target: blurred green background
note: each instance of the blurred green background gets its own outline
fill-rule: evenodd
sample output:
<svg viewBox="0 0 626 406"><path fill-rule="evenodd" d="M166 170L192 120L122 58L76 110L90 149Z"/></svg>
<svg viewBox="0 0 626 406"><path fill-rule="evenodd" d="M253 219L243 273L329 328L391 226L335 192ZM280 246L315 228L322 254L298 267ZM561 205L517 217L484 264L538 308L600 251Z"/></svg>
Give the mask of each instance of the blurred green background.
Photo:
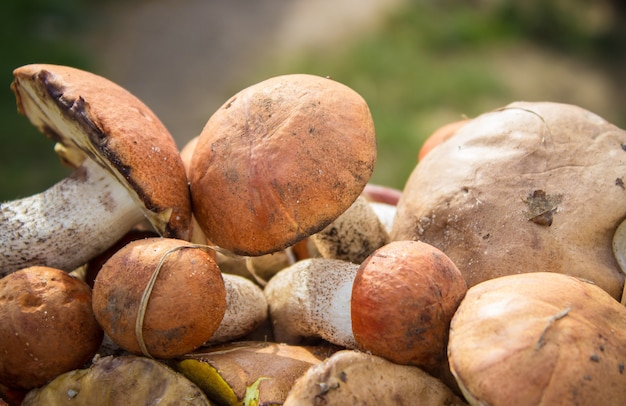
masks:
<svg viewBox="0 0 626 406"><path fill-rule="evenodd" d="M363 96L370 106L377 130L379 157L372 181L401 189L415 164L418 150L426 137L439 126L465 116L472 117L517 100L547 100L578 104L604 117L618 126L626 128L626 7L618 0L581 1L529 0L522 2L502 0L480 1L402 0L373 28L342 40L279 55L259 52L254 55L254 65L222 85L222 93L213 96L223 100L245 86L278 74L301 72L328 76L353 88ZM111 19L130 4L150 2L112 0L96 5L84 0L5 0L0 15L0 135L0 200L10 200L42 191L68 174L52 150L53 145L16 112L15 99L9 88L14 68L27 63L38 62L65 64L107 75L94 35L105 36ZM200 129L196 124L175 138L180 147ZM167 27L168 20L155 22L156 26ZM235 29L246 35L244 23ZM150 107L152 101L137 93ZM229 47L227 35L219 39ZM126 86L120 78L108 77ZM176 7L177 2L169 2L167 7ZM272 7L280 7L280 2L272 2Z"/></svg>

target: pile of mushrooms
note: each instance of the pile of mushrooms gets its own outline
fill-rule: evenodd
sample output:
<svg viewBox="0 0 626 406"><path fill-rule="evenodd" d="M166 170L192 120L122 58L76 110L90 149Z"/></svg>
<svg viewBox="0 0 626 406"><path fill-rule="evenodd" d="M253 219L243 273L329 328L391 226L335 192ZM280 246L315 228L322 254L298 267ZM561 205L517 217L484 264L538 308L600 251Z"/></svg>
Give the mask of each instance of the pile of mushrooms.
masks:
<svg viewBox="0 0 626 406"><path fill-rule="evenodd" d="M162 400L195 404L295 405L392 404L460 405L619 404L626 402L626 311L623 296L626 265L626 132L581 107L554 103L518 103L443 126L426 141L403 191L369 183L377 159L374 123L366 101L352 89L329 78L303 74L276 76L239 91L212 114L200 134L179 150L163 123L140 100L113 82L92 73L65 66L36 64L16 68L12 85L19 112L52 141L62 162L74 169L69 177L40 194L0 204L0 404L19 405L93 403L105 398L143 404Z"/></svg>

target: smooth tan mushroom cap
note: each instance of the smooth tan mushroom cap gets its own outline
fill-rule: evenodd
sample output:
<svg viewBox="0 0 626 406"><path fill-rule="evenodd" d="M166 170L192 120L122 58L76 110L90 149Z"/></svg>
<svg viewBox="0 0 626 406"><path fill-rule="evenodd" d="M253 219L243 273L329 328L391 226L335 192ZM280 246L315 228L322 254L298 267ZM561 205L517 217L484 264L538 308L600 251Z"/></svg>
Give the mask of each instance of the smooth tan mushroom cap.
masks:
<svg viewBox="0 0 626 406"><path fill-rule="evenodd" d="M198 248L187 248L178 250L167 255L148 301L143 324L143 339L150 355L157 358L169 358L180 355L198 348L214 334L222 320L226 307L226 291L220 270L209 254ZM163 256L172 248L191 245L183 240L159 238L149 238L131 242L111 257L102 267L95 280L93 291L93 305L95 316L109 337L122 348L134 353L141 353L135 329L141 299L149 280Z"/></svg>
<svg viewBox="0 0 626 406"><path fill-rule="evenodd" d="M71 276L67 272L54 268L35 266L17 271L0 279L0 384L16 388L32 388L42 385L59 374L81 367L93 357L102 341L103 333L93 314L91 291L87 284Z"/></svg>
<svg viewBox="0 0 626 406"><path fill-rule="evenodd" d="M470 404L507 405L623 405L626 394L624 368L626 361L626 308L597 286L567 275L544 272L536 272L502 277L483 282L469 289L452 321L448 351L450 367Z"/></svg>
<svg viewBox="0 0 626 406"><path fill-rule="evenodd" d="M298 74L275 77L244 89L229 100L209 119L200 136L194 152L189 176L195 216L210 241L241 255L261 255L285 248L322 229L349 207L360 194L372 173L376 157L376 144L373 120L366 102L356 92L344 85L330 79L309 75Z"/></svg>
<svg viewBox="0 0 626 406"><path fill-rule="evenodd" d="M14 69L14 81L11 86L17 97L18 111L27 116L38 129L57 143L56 150L69 165L76 167L86 158L92 158L113 174L128 190L144 211L159 233L167 237L187 239L191 215L190 200L185 172L175 141L162 123L145 104L122 87L98 75L71 67L45 64L33 64Z"/></svg>
<svg viewBox="0 0 626 406"><path fill-rule="evenodd" d="M577 106L545 102L518 102L474 118L457 130L455 135L435 148L416 166L407 183L397 207L397 214L391 236L392 240L420 240L436 246L448 255L462 272L469 286L503 275L526 272L547 271L567 274L593 281L616 298L621 298L625 278L612 253L612 239L616 228L626 215L626 132L596 115Z"/></svg>

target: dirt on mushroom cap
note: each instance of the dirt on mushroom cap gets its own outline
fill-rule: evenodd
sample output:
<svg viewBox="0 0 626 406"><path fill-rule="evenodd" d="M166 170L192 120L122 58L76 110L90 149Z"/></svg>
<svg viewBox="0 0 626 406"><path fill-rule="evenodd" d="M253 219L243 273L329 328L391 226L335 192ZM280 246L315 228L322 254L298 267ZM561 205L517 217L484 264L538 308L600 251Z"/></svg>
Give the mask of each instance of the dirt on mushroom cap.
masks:
<svg viewBox="0 0 626 406"><path fill-rule="evenodd" d="M371 175L376 157L376 145L373 120L366 102L353 90L330 79L310 75L296 74L272 78L243 90L229 100L210 118L202 132L194 151L189 176L195 216L209 240L222 247L242 255L259 255L285 248L323 228L349 207L361 192Z"/></svg>
<svg viewBox="0 0 626 406"><path fill-rule="evenodd" d="M568 274L592 280L616 298L621 298L624 277L611 251L611 242L615 228L626 214L626 191L621 180L626 172L626 132L596 115L577 106L546 102L518 102L474 118L461 127L454 136L431 151L416 167L409 179L398 204L397 215L391 235L392 240L420 240L436 246L448 255L461 270L469 286L501 275L542 270Z"/></svg>
<svg viewBox="0 0 626 406"><path fill-rule="evenodd" d="M624 366L626 362L626 308L597 286L567 275L547 272L535 272L500 277L480 283L469 289L452 321L448 351L450 367L466 397L473 404L506 405L537 405L570 404L593 405L622 405L626 396L624 381Z"/></svg>

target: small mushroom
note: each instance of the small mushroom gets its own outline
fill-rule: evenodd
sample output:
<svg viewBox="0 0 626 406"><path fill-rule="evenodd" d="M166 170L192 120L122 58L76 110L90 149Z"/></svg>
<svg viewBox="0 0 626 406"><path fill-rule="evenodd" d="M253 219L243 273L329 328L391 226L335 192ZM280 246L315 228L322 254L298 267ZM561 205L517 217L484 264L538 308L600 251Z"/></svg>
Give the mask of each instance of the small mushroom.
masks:
<svg viewBox="0 0 626 406"><path fill-rule="evenodd" d="M269 307L270 315L273 324L274 336L277 341L289 344L300 344L309 339L320 338L337 345L348 348L356 348L350 316L350 301L352 286L359 265L346 261L328 258L312 258L299 261L277 273L268 283L264 290Z"/></svg>
<svg viewBox="0 0 626 406"><path fill-rule="evenodd" d="M242 90L231 98L211 116L198 138L191 161L189 176L194 215L208 240L239 255L257 256L287 248L325 227L348 208L360 194L372 174L376 157L376 144L373 120L367 104L360 95L350 88L331 79L301 73L271 78Z"/></svg>
<svg viewBox="0 0 626 406"><path fill-rule="evenodd" d="M399 364L419 366L445 381L451 378L447 367L446 348L450 323L453 316L467 290L465 280L457 267L443 252L428 244L417 241L394 241L377 250L360 266L354 281L351 297L351 316L353 333L359 349L383 357Z"/></svg>
<svg viewBox="0 0 626 406"><path fill-rule="evenodd" d="M0 238L3 242L0 252L0 276L31 265L44 265L70 271L83 264L111 246L146 217L160 235L187 240L191 213L188 185L183 165L174 140L161 122L140 100L118 85L98 75L65 66L34 64L15 69L12 88L16 95L18 111L28 117L31 123L56 143L55 150L64 162L75 169L71 175L42 193L0 205Z"/></svg>

